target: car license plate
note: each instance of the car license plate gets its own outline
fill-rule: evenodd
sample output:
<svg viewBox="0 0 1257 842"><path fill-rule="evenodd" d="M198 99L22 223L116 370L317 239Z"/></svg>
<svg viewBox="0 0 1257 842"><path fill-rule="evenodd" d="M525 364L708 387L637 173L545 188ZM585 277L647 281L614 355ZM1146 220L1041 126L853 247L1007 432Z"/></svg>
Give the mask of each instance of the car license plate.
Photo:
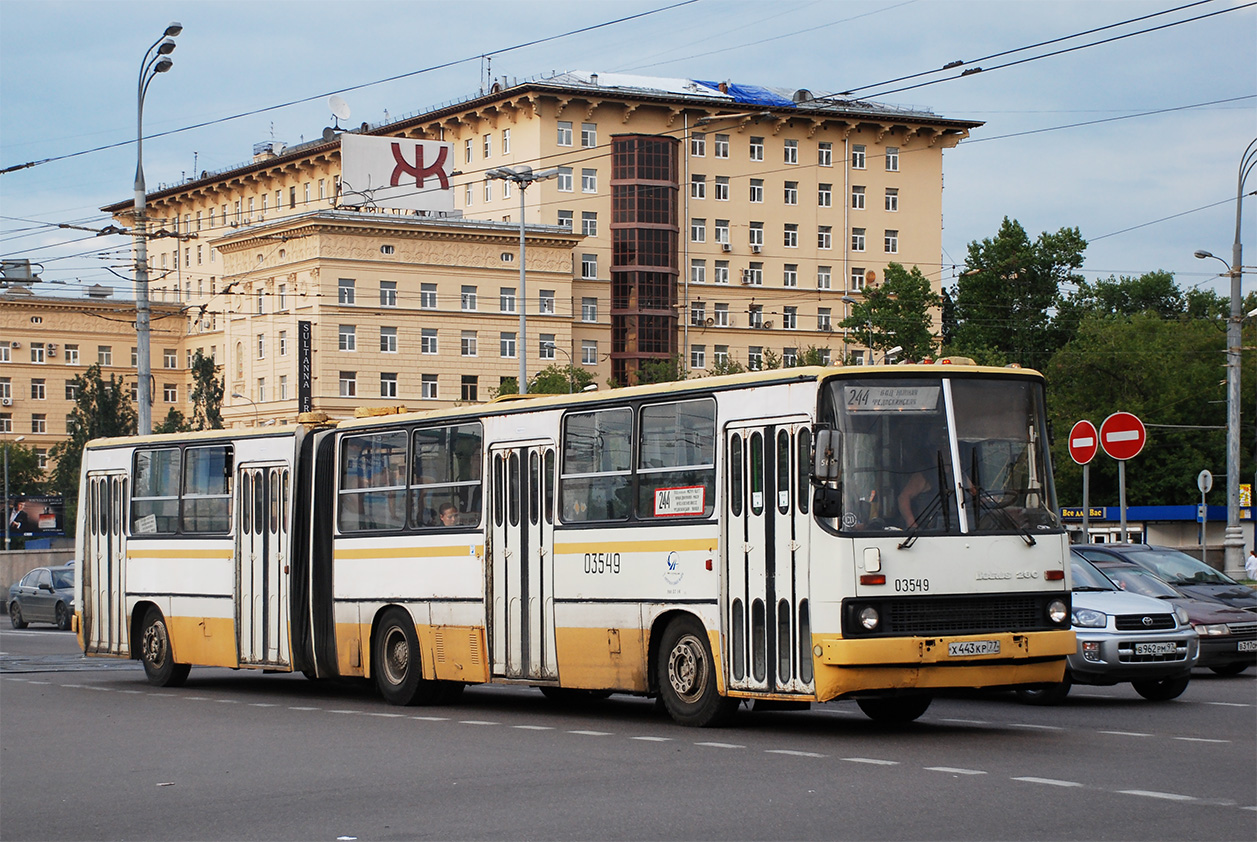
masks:
<svg viewBox="0 0 1257 842"><path fill-rule="evenodd" d="M1237 645L1237 650L1240 652L1257 652L1257 640L1247 640L1245 641L1239 641Z"/></svg>
<svg viewBox="0 0 1257 842"><path fill-rule="evenodd" d="M1172 642L1159 642L1155 643L1135 643L1135 655L1157 655L1172 654L1176 652L1176 644Z"/></svg>
<svg viewBox="0 0 1257 842"><path fill-rule="evenodd" d="M1000 640L980 640L974 641L953 642L949 643L948 652L949 657L1000 654Z"/></svg>

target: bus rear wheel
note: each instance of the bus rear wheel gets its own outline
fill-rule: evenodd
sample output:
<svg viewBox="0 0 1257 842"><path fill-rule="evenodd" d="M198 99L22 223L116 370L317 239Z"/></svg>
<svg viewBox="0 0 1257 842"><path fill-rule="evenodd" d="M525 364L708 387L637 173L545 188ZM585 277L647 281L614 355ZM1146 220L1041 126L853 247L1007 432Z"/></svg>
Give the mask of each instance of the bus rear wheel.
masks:
<svg viewBox="0 0 1257 842"><path fill-rule="evenodd" d="M175 662L171 645L169 631L164 618L159 609L153 607L148 610L143 623L140 639L140 655L149 683L160 687L179 687L186 681L190 671L190 665Z"/></svg>
<svg viewBox="0 0 1257 842"><path fill-rule="evenodd" d="M722 724L732 717L739 701L721 696L718 691L715 664L705 632L701 624L693 617L683 617L670 622L663 635L656 664L659 693L667 712L677 723L689 726L704 727Z"/></svg>
<svg viewBox="0 0 1257 842"><path fill-rule="evenodd" d="M409 614L400 608L391 608L381 617L375 633L372 649L372 671L377 689L388 703L400 706L422 705L440 703L450 693L440 682L424 680L422 676L421 652L414 624Z"/></svg>
<svg viewBox="0 0 1257 842"><path fill-rule="evenodd" d="M912 695L857 699L857 704L866 715L875 722L887 724L901 724L911 722L923 715L932 702L932 697L929 693Z"/></svg>

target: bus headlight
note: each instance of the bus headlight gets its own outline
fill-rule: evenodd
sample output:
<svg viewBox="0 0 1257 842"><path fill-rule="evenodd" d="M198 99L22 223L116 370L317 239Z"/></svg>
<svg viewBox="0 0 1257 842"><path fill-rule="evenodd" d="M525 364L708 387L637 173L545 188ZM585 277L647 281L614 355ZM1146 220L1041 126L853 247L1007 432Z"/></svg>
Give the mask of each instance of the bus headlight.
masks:
<svg viewBox="0 0 1257 842"><path fill-rule="evenodd" d="M1051 624L1056 625L1060 625L1064 623L1069 613L1066 605L1064 601L1059 599L1055 599L1047 604L1047 615Z"/></svg>
<svg viewBox="0 0 1257 842"><path fill-rule="evenodd" d="M877 610L871 606L866 606L859 613L859 621L862 627L868 631L873 631L879 626L880 618Z"/></svg>

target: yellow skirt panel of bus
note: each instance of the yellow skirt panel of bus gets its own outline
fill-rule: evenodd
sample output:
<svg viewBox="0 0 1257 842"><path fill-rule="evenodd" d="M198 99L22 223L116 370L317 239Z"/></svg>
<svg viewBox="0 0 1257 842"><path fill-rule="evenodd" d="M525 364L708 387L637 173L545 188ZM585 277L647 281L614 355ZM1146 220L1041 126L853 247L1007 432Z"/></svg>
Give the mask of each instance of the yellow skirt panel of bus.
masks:
<svg viewBox="0 0 1257 842"><path fill-rule="evenodd" d="M486 683L489 679L489 664L486 650L484 629L480 627L446 626L417 626L417 632L423 652L423 673L425 678L472 683Z"/></svg>
<svg viewBox="0 0 1257 842"><path fill-rule="evenodd" d="M815 680L817 699L823 701L862 690L969 688L1061 681L1064 673L1065 657L1076 650L1075 636L1071 630L1024 633L1005 633L967 637L843 639L814 634L814 650L818 650ZM979 641L998 641L999 651L984 655L952 654L948 644Z"/></svg>
<svg viewBox="0 0 1257 842"><path fill-rule="evenodd" d="M235 668L239 666L234 619L224 618L176 617L167 618L173 656L177 662L205 666Z"/></svg>
<svg viewBox="0 0 1257 842"><path fill-rule="evenodd" d="M589 689L612 689L624 691L645 692L648 688L647 659L645 638L642 629L572 628L556 628L556 656L561 686L566 688Z"/></svg>

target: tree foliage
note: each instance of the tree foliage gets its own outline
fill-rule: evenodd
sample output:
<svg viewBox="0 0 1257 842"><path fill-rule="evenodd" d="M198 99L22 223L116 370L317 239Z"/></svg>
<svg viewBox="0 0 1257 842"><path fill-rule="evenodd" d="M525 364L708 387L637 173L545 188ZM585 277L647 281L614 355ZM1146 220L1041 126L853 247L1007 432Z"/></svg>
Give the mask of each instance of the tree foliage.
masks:
<svg viewBox="0 0 1257 842"><path fill-rule="evenodd" d="M891 262L886 268L882 283L865 287L863 300L852 305L850 315L840 323L842 327L859 332L866 330L873 349L885 352L896 346L903 348L900 359L919 360L931 356L936 345L931 314L940 303L940 297L932 290L930 282L915 265L910 272L900 264Z"/></svg>
<svg viewBox="0 0 1257 842"><path fill-rule="evenodd" d="M39 458L36 448L26 446L19 442L10 440L5 443L7 448L8 486L10 495L15 496L39 495L45 493L45 479L43 470L39 467Z"/></svg>
<svg viewBox="0 0 1257 842"><path fill-rule="evenodd" d="M686 379L688 372L681 356L677 354L668 359L648 360L643 361L638 368L636 382L639 385L680 381Z"/></svg>
<svg viewBox="0 0 1257 842"><path fill-rule="evenodd" d="M223 428L221 408L225 390L224 382L218 375L217 368L212 358L204 356L198 349L193 356L191 367L192 385L191 399L194 405L191 429L199 430Z"/></svg>
<svg viewBox="0 0 1257 842"><path fill-rule="evenodd" d="M594 381L594 377L586 369L572 365L562 365L555 363L543 369L530 379L528 388L529 394L563 394L579 392ZM502 380L495 396L518 394L518 377L509 377Z"/></svg>

